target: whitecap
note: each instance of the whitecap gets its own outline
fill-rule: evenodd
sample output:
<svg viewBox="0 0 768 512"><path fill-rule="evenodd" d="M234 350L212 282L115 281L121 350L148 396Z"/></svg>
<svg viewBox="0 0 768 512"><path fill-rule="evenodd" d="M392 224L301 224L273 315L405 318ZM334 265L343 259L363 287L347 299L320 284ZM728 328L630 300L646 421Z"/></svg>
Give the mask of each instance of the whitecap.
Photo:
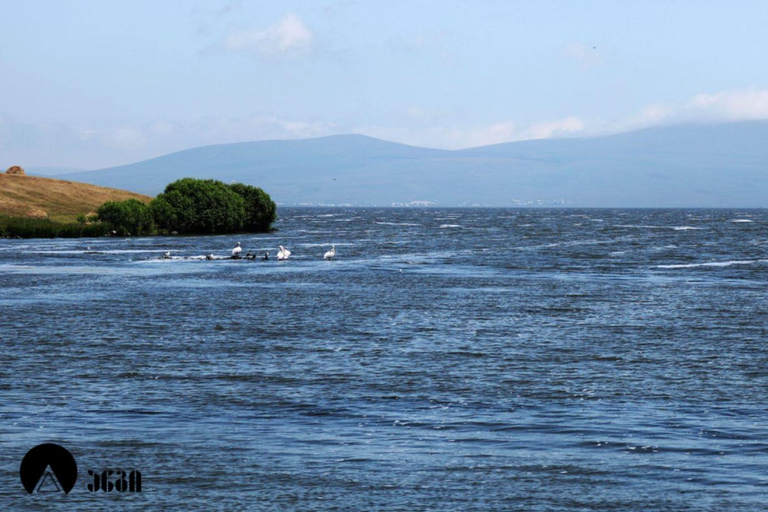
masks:
<svg viewBox="0 0 768 512"><path fill-rule="evenodd" d="M440 225L441 230L442 229L447 228L463 228L463 226L456 224L444 224Z"/></svg>
<svg viewBox="0 0 768 512"><path fill-rule="evenodd" d="M327 243L306 243L296 244L296 246L301 247L309 248L310 247L328 247L326 246L331 245L333 244L329 242ZM352 246L356 244L351 243L333 243L334 244L332 245L341 246Z"/></svg>
<svg viewBox="0 0 768 512"><path fill-rule="evenodd" d="M376 221L375 224L381 225L402 226L421 226L421 224L413 223L406 223L386 222L382 222Z"/></svg>
<svg viewBox="0 0 768 512"><path fill-rule="evenodd" d="M762 259L760 260L734 260L719 262L712 262L689 264L656 265L656 268L671 269L706 267L726 267L734 265L746 265L764 263L768 263L768 259Z"/></svg>
<svg viewBox="0 0 768 512"><path fill-rule="evenodd" d="M734 219L730 221L733 223L751 223L755 221L748 219L747 219Z"/></svg>
<svg viewBox="0 0 768 512"><path fill-rule="evenodd" d="M163 253L174 249L163 248L122 250L114 249L109 250L97 248L82 250L41 250L31 251L37 254L128 254L151 253Z"/></svg>
<svg viewBox="0 0 768 512"><path fill-rule="evenodd" d="M700 227L684 226L669 226L649 225L645 225L623 224L621 225L616 225L616 227L628 228L643 229L672 229L677 231L692 230L700 230L705 229Z"/></svg>

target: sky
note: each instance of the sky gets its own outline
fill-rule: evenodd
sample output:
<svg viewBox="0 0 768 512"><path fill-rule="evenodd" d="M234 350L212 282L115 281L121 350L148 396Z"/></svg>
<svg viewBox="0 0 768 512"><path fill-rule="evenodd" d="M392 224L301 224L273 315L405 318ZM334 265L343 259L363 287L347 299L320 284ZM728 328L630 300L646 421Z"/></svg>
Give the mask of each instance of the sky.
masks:
<svg viewBox="0 0 768 512"><path fill-rule="evenodd" d="M519 140L608 134L663 124L768 119L768 66L764 65L768 41L768 1L646 1L342 0L285 1L209 0L80 0L72 2L32 0L0 0L3 26L0 61L0 166L97 168L135 162L187 148L210 144L356 133L419 146L454 149Z"/></svg>

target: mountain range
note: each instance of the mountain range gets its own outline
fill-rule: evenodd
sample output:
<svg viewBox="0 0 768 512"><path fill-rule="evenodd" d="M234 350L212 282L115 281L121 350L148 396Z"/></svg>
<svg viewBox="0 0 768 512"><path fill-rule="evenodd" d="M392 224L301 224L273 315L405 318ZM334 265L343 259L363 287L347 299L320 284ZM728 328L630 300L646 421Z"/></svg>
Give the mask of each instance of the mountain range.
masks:
<svg viewBox="0 0 768 512"><path fill-rule="evenodd" d="M347 204L355 206L386 206L401 204L434 204L440 206L478 205L483 206L550 205L598 207L768 207L768 122L754 121L714 124L688 124L656 127L608 136L520 141L460 150L430 149L389 142L361 135L340 135L309 139L260 141L198 147L128 165L92 171L61 174L56 177L154 195L162 191L166 184L182 177L213 178L227 182L238 181L262 187L280 204Z"/></svg>

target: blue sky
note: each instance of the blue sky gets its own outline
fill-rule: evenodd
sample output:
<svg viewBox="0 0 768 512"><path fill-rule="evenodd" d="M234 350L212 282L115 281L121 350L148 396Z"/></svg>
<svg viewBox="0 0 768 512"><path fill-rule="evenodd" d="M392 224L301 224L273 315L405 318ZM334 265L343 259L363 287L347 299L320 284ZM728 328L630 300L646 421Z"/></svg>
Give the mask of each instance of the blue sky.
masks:
<svg viewBox="0 0 768 512"><path fill-rule="evenodd" d="M95 168L132 162L199 145L277 138L300 138L341 133L359 133L410 144L444 148L459 148L524 139L604 134L667 123L768 119L768 67L764 63L768 40L768 2L676 1L358 1L352 0L297 2L143 0L58 2L0 0L3 35L0 63L0 165Z"/></svg>

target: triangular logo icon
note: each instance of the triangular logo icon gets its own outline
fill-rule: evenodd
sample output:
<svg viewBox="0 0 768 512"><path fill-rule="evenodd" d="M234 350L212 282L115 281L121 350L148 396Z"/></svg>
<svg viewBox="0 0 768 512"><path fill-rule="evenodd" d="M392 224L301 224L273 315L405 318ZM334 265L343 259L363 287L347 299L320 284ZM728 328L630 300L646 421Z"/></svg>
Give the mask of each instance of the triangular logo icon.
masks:
<svg viewBox="0 0 768 512"><path fill-rule="evenodd" d="M33 494L35 491L49 493L62 491L67 494L74 488L77 477L77 464L70 452L61 446L51 443L45 443L36 446L27 452L22 461L19 469L19 473L22 485L29 494Z"/></svg>
<svg viewBox="0 0 768 512"><path fill-rule="evenodd" d="M40 483L37 488L38 493L43 492L41 493L61 492L61 487L59 483L53 473L49 465L45 471Z"/></svg>

